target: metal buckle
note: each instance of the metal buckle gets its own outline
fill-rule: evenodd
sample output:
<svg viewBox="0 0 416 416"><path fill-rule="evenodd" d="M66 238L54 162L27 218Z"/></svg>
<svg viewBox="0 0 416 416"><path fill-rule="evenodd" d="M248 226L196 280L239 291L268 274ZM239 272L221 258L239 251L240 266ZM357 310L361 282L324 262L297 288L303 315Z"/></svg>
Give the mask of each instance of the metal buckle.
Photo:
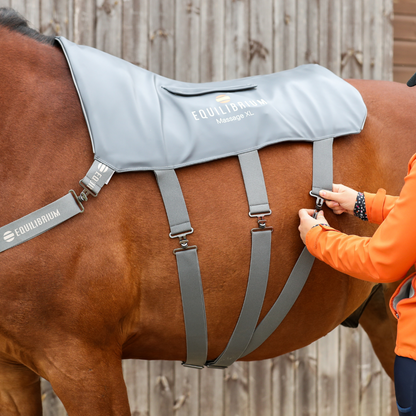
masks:
<svg viewBox="0 0 416 416"><path fill-rule="evenodd" d="M78 198L80 197L76 195L75 191L71 189L69 192L70 193L71 193L78 205L80 207L81 213L84 212L84 207L81 202L83 202Z"/></svg>
<svg viewBox="0 0 416 416"><path fill-rule="evenodd" d="M189 240L185 237L190 234L194 231L192 227L191 230L187 232L172 235L172 233L169 233L169 237L173 239L174 238L179 238L179 243L181 247L173 250L173 253L176 254L176 252L185 250L193 248L196 248L196 246L188 246Z"/></svg>
<svg viewBox="0 0 416 416"><path fill-rule="evenodd" d="M253 232L255 232L267 230L272 230L273 232L273 227L266 227L266 221L263 217L271 215L272 211L270 209L268 212L253 214L252 215L250 211L249 214L249 216L253 218L257 217L257 220L259 228L250 230Z"/></svg>
<svg viewBox="0 0 416 416"><path fill-rule="evenodd" d="M229 367L219 366L218 366L214 364L206 363L206 367L208 368L217 369L224 370L228 368Z"/></svg>
<svg viewBox="0 0 416 416"><path fill-rule="evenodd" d="M316 198L315 207L315 213L313 214L313 218L316 219L319 211L321 211L323 207L325 200L325 199L321 197L322 196L316 194L312 191L309 192L309 193L312 197Z"/></svg>
<svg viewBox="0 0 416 416"><path fill-rule="evenodd" d="M190 364L185 363L187 362L181 362L182 366L195 369L202 369L205 367L203 366L196 365Z"/></svg>
<svg viewBox="0 0 416 416"><path fill-rule="evenodd" d="M90 195L94 196L92 197L97 197L98 195L98 193L96 193L85 185L82 181L81 179L79 182L79 183L83 190L80 195L81 198L81 196L86 198L85 201L89 200L88 199L87 196Z"/></svg>

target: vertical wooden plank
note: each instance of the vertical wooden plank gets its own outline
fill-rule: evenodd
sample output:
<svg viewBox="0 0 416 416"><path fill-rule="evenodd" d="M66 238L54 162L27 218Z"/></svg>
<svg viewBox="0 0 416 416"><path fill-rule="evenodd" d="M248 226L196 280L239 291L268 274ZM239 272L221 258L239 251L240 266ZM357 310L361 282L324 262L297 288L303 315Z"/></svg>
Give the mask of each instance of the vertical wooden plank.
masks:
<svg viewBox="0 0 416 416"><path fill-rule="evenodd" d="M249 45L250 49L249 61L250 65L249 70L250 75L270 74L273 69L273 60L272 56L273 46L273 0L258 0L254 2L250 2L250 9L249 13L250 17L250 41Z"/></svg>
<svg viewBox="0 0 416 416"><path fill-rule="evenodd" d="M224 79L224 47L225 25L224 19L225 17L225 0L201 1L201 36L200 59L200 82L220 81Z"/></svg>
<svg viewBox="0 0 416 416"><path fill-rule="evenodd" d="M251 416L259 415L266 416L272 416L272 370L273 362L270 358L269 360L258 361L249 363L249 405L250 409L249 414Z"/></svg>
<svg viewBox="0 0 416 416"><path fill-rule="evenodd" d="M40 10L40 32L46 35L55 35L54 9L54 4L53 0L42 0Z"/></svg>
<svg viewBox="0 0 416 416"><path fill-rule="evenodd" d="M372 39L372 45L374 53L374 70L373 79L379 80L383 80L383 62L384 64L383 56L384 32L383 28L384 24L383 14L384 6L384 0L375 0L374 5L374 36Z"/></svg>
<svg viewBox="0 0 416 416"><path fill-rule="evenodd" d="M170 78L174 78L175 74L175 70L174 66L175 60L174 29L175 19L174 21L175 12L174 1L158 0L152 0L149 4L149 34L150 38L149 51L149 70Z"/></svg>
<svg viewBox="0 0 416 416"><path fill-rule="evenodd" d="M339 376L339 383L340 401L339 416L344 416L359 415L360 403L360 394L358 386L360 385L360 348L361 338L359 329L355 329L340 327L340 349L339 353L340 357Z"/></svg>
<svg viewBox="0 0 416 416"><path fill-rule="evenodd" d="M43 416L67 416L67 412L59 399L56 395L52 388L52 387L48 381L44 379L41 379L41 390L43 410Z"/></svg>
<svg viewBox="0 0 416 416"><path fill-rule="evenodd" d="M308 4L308 0L297 0L296 28L296 65L300 65L307 62L307 52L308 42L307 35L308 37L307 26L307 18Z"/></svg>
<svg viewBox="0 0 416 416"><path fill-rule="evenodd" d="M297 42L296 65L299 65L307 63L317 63L319 59L319 32L318 28L319 20L319 5L318 0L297 0Z"/></svg>
<svg viewBox="0 0 416 416"><path fill-rule="evenodd" d="M95 48L96 42L96 35L95 24L96 8L96 4L95 0L74 0L74 19L73 17L74 25L74 42L78 44L91 46Z"/></svg>
<svg viewBox="0 0 416 416"><path fill-rule="evenodd" d="M318 342L318 366L317 368L318 386L317 414L320 416L328 416L339 415L339 410L338 406L339 398L339 385L338 381L339 373L339 329L337 327L325 337L320 339Z"/></svg>
<svg viewBox="0 0 416 416"><path fill-rule="evenodd" d="M201 372L200 377L200 412L199 416L224 416L224 382L225 370L208 369Z"/></svg>
<svg viewBox="0 0 416 416"><path fill-rule="evenodd" d="M40 28L41 32L47 35L61 35L67 38L73 38L73 0L42 0L40 12Z"/></svg>
<svg viewBox="0 0 416 416"><path fill-rule="evenodd" d="M126 384L130 407L132 416L149 416L149 362L142 360L124 360L122 363L124 377Z"/></svg>
<svg viewBox="0 0 416 416"><path fill-rule="evenodd" d="M248 362L237 362L225 370L225 415L249 416L248 376Z"/></svg>
<svg viewBox="0 0 416 416"><path fill-rule="evenodd" d="M383 48L383 70L382 79L389 81L393 81L393 48L394 44L393 23L393 0L384 0L383 21L383 40L382 44Z"/></svg>
<svg viewBox="0 0 416 416"><path fill-rule="evenodd" d="M25 11L25 17L28 21L30 26L36 30L40 30L40 5L39 0L26 0Z"/></svg>
<svg viewBox="0 0 416 416"><path fill-rule="evenodd" d="M175 416L194 416L199 414L199 381L200 371L182 366L180 362L175 362L175 385L174 406Z"/></svg>
<svg viewBox="0 0 416 416"><path fill-rule="evenodd" d="M380 396L381 400L381 411L380 416L398 416L398 413L396 403L394 390L394 386L392 381L382 369L381 380L381 392Z"/></svg>
<svg viewBox="0 0 416 416"><path fill-rule="evenodd" d="M292 352L273 359L272 380L272 412L273 416L279 416L283 415L288 416L295 416L295 376L296 358L295 353Z"/></svg>
<svg viewBox="0 0 416 416"><path fill-rule="evenodd" d="M362 0L342 0L342 38L341 49L342 47L341 76L344 78L362 78Z"/></svg>
<svg viewBox="0 0 416 416"><path fill-rule="evenodd" d="M379 415L381 406L380 402L381 382L381 366L373 351L371 344L367 336L363 333L361 337L361 375L360 392L361 396L360 411L360 416L365 416L370 414Z"/></svg>
<svg viewBox="0 0 416 416"><path fill-rule="evenodd" d="M122 3L118 0L97 0L96 19L96 47L101 50L109 53L121 58L122 19Z"/></svg>
<svg viewBox="0 0 416 416"><path fill-rule="evenodd" d="M24 17L26 18L26 1L24 0L10 0L8 5L5 7L9 7L9 6L15 10L19 13ZM2 6L0 5L0 7L4 7Z"/></svg>
<svg viewBox="0 0 416 416"><path fill-rule="evenodd" d="M319 0L308 0L307 21L307 46L305 63L319 63Z"/></svg>
<svg viewBox="0 0 416 416"><path fill-rule="evenodd" d="M329 69L337 75L341 75L341 21L341 0L320 0L319 15L320 24L319 45L319 63Z"/></svg>
<svg viewBox="0 0 416 416"><path fill-rule="evenodd" d="M149 0L123 0L123 22L122 45L122 58L134 64L147 68L148 66L148 14Z"/></svg>
<svg viewBox="0 0 416 416"><path fill-rule="evenodd" d="M229 79L245 77L249 75L249 0L241 0L237 1L226 1L225 16L225 78Z"/></svg>
<svg viewBox="0 0 416 416"><path fill-rule="evenodd" d="M150 374L149 379L149 408L151 416L174 416L175 413L173 408L174 400L174 362L166 361L151 361L149 365L149 370Z"/></svg>
<svg viewBox="0 0 416 416"><path fill-rule="evenodd" d="M296 416L317 416L317 405L316 401L317 397L317 384L316 380L317 372L317 342L310 345L297 351L296 352L297 368L296 368L295 413Z"/></svg>
<svg viewBox="0 0 416 416"><path fill-rule="evenodd" d="M274 70L276 72L292 68L296 66L296 1L288 0L274 0Z"/></svg>
<svg viewBox="0 0 416 416"><path fill-rule="evenodd" d="M363 13L364 17L363 24L363 79L382 79L382 45L383 41L382 34L382 18L380 15L383 9L383 0L374 0L372 3L364 2Z"/></svg>
<svg viewBox="0 0 416 416"><path fill-rule="evenodd" d="M199 64L200 60L200 0L176 0L175 38L175 79L190 82L199 82L200 74L200 68Z"/></svg>

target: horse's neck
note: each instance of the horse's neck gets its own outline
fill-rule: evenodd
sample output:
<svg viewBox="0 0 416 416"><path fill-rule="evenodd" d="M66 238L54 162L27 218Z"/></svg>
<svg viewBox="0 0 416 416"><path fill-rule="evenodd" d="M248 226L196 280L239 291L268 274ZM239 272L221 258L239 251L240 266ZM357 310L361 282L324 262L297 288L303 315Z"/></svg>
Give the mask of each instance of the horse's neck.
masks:
<svg viewBox="0 0 416 416"><path fill-rule="evenodd" d="M0 27L0 150L0 173L2 194L9 192L10 196L18 199L22 197L40 199L35 197L36 192L45 193L56 192L57 196L62 196L68 185L59 186L66 175L75 185L85 173L92 160L91 146L85 122L77 95L62 51L58 48L43 44L25 36ZM75 170L75 174L67 173L69 169ZM45 202L52 198L45 195ZM52 178L53 184L47 179ZM80 166L79 173L76 166Z"/></svg>

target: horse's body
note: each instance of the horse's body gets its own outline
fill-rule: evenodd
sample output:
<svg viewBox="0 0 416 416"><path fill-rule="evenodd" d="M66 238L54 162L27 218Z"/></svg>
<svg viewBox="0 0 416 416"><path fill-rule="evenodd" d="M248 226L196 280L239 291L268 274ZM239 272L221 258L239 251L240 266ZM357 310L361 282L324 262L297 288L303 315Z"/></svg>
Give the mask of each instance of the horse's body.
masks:
<svg viewBox="0 0 416 416"><path fill-rule="evenodd" d="M39 375L49 380L70 415L130 415L121 369L121 358L184 360L186 355L185 334L176 263L172 251L178 243L168 237L169 228L162 200L152 172L117 174L99 196L85 204L85 213L28 242L2 253L0 267L0 415L41 415ZM78 181L85 175L93 159L89 136L76 92L61 49L46 45L0 26L0 195L0 227L61 197L73 188L79 191ZM224 349L234 328L244 297L250 262L250 230L257 225L247 214L248 206L237 157L177 170L195 232L190 237L190 244L197 244L206 304L210 359L216 358ZM399 194L408 161L416 148L413 133L415 129L416 92L403 85L385 82L350 81L361 93L368 108L368 118L362 134L334 140L334 181L362 190L374 191L383 186L390 194ZM314 206L309 194L312 170L312 145L304 143L287 143L264 148L260 153L272 214L267 223L274 227L270 276L261 320L277 297L303 247L297 232L299 208ZM317 261L305 287L290 313L272 336L246 360L258 360L274 357L307 345L331 331L361 304L371 291L372 285L340 274ZM347 233L371 236L374 226L346 216L336 217L326 212L330 224ZM364 317L366 328L376 343L380 327L389 331L387 314L381 306L382 314L375 330L369 315ZM391 371L393 336L379 352L386 368Z"/></svg>

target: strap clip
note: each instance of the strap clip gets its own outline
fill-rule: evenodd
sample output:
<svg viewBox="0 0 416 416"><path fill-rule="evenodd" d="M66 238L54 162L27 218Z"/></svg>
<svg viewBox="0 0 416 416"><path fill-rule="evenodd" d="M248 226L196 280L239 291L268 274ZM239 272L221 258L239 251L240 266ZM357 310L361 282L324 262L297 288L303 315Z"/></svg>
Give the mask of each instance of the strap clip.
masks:
<svg viewBox="0 0 416 416"><path fill-rule="evenodd" d="M173 239L173 238L177 238L179 239L179 243L181 247L173 250L173 253L176 254L176 252L185 250L193 248L196 248L196 246L188 246L189 240L185 237L188 235L193 233L193 228L191 228L191 230L187 232L172 235L172 233L169 233L169 237Z"/></svg>
<svg viewBox="0 0 416 416"><path fill-rule="evenodd" d="M191 364L187 364L186 362L181 362L182 366L195 369L202 369L205 367L203 366Z"/></svg>
<svg viewBox="0 0 416 416"><path fill-rule="evenodd" d="M273 230L273 227L266 227L266 219L263 217L271 215L272 211L270 209L266 212L262 213L251 214L253 213L249 212L249 216L255 218L253 217L257 217L258 227L257 229L253 229L252 232L256 232L266 230Z"/></svg>
<svg viewBox="0 0 416 416"><path fill-rule="evenodd" d="M88 201L88 195L92 194L90 190L84 187L83 186L83 191L81 192L79 196L77 196L78 201L82 203ZM82 186L81 182L80 183Z"/></svg>
<svg viewBox="0 0 416 416"><path fill-rule="evenodd" d="M316 198L315 207L315 212L313 216L314 219L316 219L319 212L320 211L322 210L325 199L320 196L320 195L315 193L312 191L309 192L309 193L312 197Z"/></svg>

